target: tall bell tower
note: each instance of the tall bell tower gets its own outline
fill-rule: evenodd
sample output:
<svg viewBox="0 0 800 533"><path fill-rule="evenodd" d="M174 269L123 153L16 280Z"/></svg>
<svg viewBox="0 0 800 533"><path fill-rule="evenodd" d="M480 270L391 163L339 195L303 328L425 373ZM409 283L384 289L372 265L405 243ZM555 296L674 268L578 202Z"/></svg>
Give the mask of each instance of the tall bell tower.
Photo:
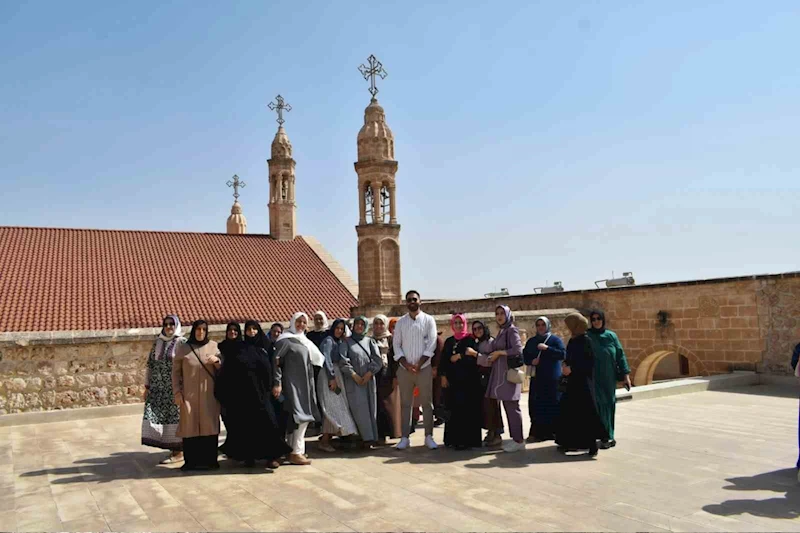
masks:
<svg viewBox="0 0 800 533"><path fill-rule="evenodd" d="M269 212L270 234L273 238L280 240L293 240L296 235L295 171L295 161L292 157L292 147L283 125L283 112L291 111L291 106L285 102L281 95L277 95L276 102L272 102L267 106L278 114L277 120L279 127L271 146L271 157L268 161L270 188Z"/></svg>
<svg viewBox="0 0 800 533"><path fill-rule="evenodd" d="M358 179L359 223L356 227L358 238L358 267L359 307L396 304L402 302L399 240L400 226L397 221L395 176L398 166L394 156L394 140L392 132L386 123L384 110L375 98L378 90L375 84L376 76L384 79L387 74L380 62L372 54L368 59L368 65L361 65L359 69L363 76L370 81L371 100L364 113L364 124L357 136L358 161L354 164Z"/></svg>

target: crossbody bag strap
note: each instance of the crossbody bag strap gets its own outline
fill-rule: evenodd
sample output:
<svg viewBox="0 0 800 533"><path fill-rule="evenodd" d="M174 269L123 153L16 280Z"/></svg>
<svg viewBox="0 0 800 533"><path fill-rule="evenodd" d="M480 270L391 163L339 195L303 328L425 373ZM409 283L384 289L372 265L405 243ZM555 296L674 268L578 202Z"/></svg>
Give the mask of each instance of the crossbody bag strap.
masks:
<svg viewBox="0 0 800 533"><path fill-rule="evenodd" d="M200 363L203 368L208 374L212 379L215 383L216 379L215 376L208 369L202 361L199 356L191 345L189 345L192 352Z"/></svg>
<svg viewBox="0 0 800 533"><path fill-rule="evenodd" d="M547 341L551 336L552 334L550 333L549 332L543 342L545 345ZM541 356L542 351L540 350L539 349L537 357Z"/></svg>

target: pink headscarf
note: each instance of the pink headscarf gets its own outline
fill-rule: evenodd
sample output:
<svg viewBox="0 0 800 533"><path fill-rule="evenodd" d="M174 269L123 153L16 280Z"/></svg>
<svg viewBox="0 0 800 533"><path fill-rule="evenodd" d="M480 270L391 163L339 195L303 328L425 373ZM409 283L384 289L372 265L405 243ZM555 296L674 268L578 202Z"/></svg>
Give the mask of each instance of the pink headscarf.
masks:
<svg viewBox="0 0 800 533"><path fill-rule="evenodd" d="M469 327L466 316L462 313L463 314L456 314L452 315L451 320L451 328L454 334L454 337L459 341L466 337L470 335ZM460 318L462 322L462 326L461 330L455 330L455 322L456 318Z"/></svg>

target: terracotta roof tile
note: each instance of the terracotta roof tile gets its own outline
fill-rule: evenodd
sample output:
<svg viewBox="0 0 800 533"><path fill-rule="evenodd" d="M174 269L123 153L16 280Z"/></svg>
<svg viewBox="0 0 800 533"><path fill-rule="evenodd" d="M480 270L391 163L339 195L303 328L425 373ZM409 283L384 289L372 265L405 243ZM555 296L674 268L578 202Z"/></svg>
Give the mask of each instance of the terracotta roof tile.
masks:
<svg viewBox="0 0 800 533"><path fill-rule="evenodd" d="M251 319L287 321L295 311L302 310L310 314L321 308L329 317L349 316L350 307L357 305L356 299L301 237L288 241L278 241L266 235L244 235L43 228L0 227L0 332L113 329L157 326L166 313L177 313L184 324L201 317L214 324Z"/></svg>

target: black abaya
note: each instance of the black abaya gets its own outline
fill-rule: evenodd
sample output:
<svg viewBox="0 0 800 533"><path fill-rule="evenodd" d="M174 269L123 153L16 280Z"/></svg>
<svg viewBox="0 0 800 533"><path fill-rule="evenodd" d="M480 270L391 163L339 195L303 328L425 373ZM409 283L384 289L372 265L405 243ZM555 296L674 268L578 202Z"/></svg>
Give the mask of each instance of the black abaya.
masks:
<svg viewBox="0 0 800 533"><path fill-rule="evenodd" d="M448 387L444 390L445 404L450 413L450 419L445 423L444 441L445 445L460 448L481 447L482 409L485 390L481 383L481 377L476 357L465 356L466 348L470 347L477 351L477 341L472 337L466 337L460 341L456 341L455 337L450 337L445 342L438 369L438 375L447 377ZM455 354L461 355L461 359L454 363L449 360Z"/></svg>
<svg viewBox="0 0 800 533"><path fill-rule="evenodd" d="M223 347L224 362L216 383L216 393L226 413L227 438L221 449L228 457L236 460L249 461L260 459L274 460L289 453L291 449L286 443L278 421L271 392L273 375L271 362L267 350L256 345L238 342Z"/></svg>
<svg viewBox="0 0 800 533"><path fill-rule="evenodd" d="M595 451L597 447L596 440L606 438L607 435L599 415L596 402L594 376L594 354L588 337L585 333L571 338L567 346L565 364L570 367L572 373L567 377L566 390L561 400L556 442L560 447L572 450L587 450Z"/></svg>

